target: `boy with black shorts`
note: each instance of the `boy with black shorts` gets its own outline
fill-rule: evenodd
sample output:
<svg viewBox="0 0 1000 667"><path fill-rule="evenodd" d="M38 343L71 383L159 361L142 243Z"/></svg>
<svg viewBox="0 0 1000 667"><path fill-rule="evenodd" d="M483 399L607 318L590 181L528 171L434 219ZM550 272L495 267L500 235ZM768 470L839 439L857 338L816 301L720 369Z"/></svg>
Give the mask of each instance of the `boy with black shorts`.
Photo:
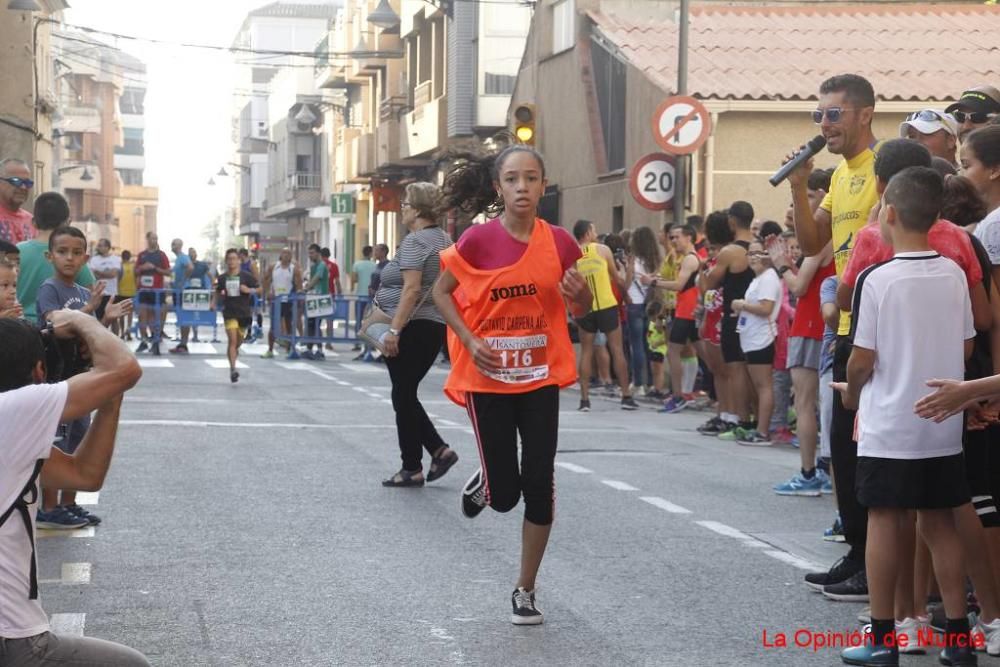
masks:
<svg viewBox="0 0 1000 667"><path fill-rule="evenodd" d="M976 665L966 608L965 576L953 509L970 501L962 453L962 419L955 417L938 423L922 420L914 412L914 404L925 392L926 378L962 378L975 334L966 277L955 263L932 250L926 236L940 213L944 184L936 171L925 167L910 167L893 177L884 193L879 219L884 239L891 242L896 254L891 260L872 266L859 276L854 295L853 349L848 363L846 383L834 383L847 409L857 408L858 463L856 488L858 503L868 508L868 542L866 568L871 605L872 639L842 652L843 662L854 665L897 665L899 652L894 621L894 595L900 557L900 537L911 509L917 511L921 532L931 552L948 619L941 662L947 665Z"/></svg>

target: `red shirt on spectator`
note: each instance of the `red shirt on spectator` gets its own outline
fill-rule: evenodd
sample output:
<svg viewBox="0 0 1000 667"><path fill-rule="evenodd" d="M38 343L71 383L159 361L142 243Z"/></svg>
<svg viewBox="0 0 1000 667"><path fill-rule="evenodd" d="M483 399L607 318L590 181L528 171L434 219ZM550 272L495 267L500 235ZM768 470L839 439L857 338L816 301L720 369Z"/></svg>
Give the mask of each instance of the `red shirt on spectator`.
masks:
<svg viewBox="0 0 1000 667"><path fill-rule="evenodd" d="M805 293L797 302L790 332L791 337L803 337L822 341L824 326L821 312L820 295L820 289L823 281L828 277L835 275L835 263L831 261L827 266L819 267L816 272Z"/></svg>
<svg viewBox="0 0 1000 667"><path fill-rule="evenodd" d="M970 290L983 279L982 270L967 232L962 228L946 220L940 219L930 229L928 235L928 243L933 250L957 263L966 276ZM873 265L890 259L895 255L892 246L884 241L878 223L873 223L859 230L848 264L841 279L843 283L853 288L860 272Z"/></svg>
<svg viewBox="0 0 1000 667"><path fill-rule="evenodd" d="M15 244L35 238L37 233L32 223L33 217L31 213L23 209L11 210L0 204L0 240Z"/></svg>
<svg viewBox="0 0 1000 667"><path fill-rule="evenodd" d="M335 295L338 293L336 288L337 282L339 279L339 267L332 259L323 259L328 268L328 287L330 295Z"/></svg>

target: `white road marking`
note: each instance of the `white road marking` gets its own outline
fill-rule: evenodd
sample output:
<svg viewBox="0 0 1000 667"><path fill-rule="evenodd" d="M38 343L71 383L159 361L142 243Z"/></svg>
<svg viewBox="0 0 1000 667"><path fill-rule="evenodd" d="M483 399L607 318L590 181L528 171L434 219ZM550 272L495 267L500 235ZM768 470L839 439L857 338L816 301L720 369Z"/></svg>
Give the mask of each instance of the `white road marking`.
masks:
<svg viewBox="0 0 1000 667"><path fill-rule="evenodd" d="M638 491L638 488L624 482L619 481L615 480L602 480L602 483L608 486L617 490L624 491Z"/></svg>
<svg viewBox="0 0 1000 667"><path fill-rule="evenodd" d="M36 533L36 537L41 538L64 537L81 538L87 538L94 537L96 529L92 526L87 526L82 528L70 530L51 530L40 528Z"/></svg>
<svg viewBox="0 0 1000 667"><path fill-rule="evenodd" d="M339 366L349 371L361 373L383 373L384 371L379 368L364 364L348 364L340 363Z"/></svg>
<svg viewBox="0 0 1000 667"><path fill-rule="evenodd" d="M61 570L61 580L63 584L88 584L91 580L92 564L83 562L85 563L63 563Z"/></svg>
<svg viewBox="0 0 1000 667"><path fill-rule="evenodd" d="M586 474L591 474L593 471L587 468L568 462L556 461L555 464L557 466L575 473Z"/></svg>
<svg viewBox="0 0 1000 667"><path fill-rule="evenodd" d="M715 521L696 521L697 524L721 535L746 541L755 540L751 536L737 529Z"/></svg>
<svg viewBox="0 0 1000 667"><path fill-rule="evenodd" d="M692 511L659 497L641 497L640 500L671 513L678 514L691 514Z"/></svg>
<svg viewBox="0 0 1000 667"><path fill-rule="evenodd" d="M143 357L138 357L137 360L141 368L171 368L175 366L170 360L166 359L149 358Z"/></svg>
<svg viewBox="0 0 1000 667"><path fill-rule="evenodd" d="M768 550L763 552L767 555L780 561L791 565L799 569L806 571L822 571L822 567L805 559L790 553L778 550Z"/></svg>
<svg viewBox="0 0 1000 667"><path fill-rule="evenodd" d="M304 369L318 376L333 382L341 386L352 386L351 383L341 380L326 373L318 369L310 367L308 367Z"/></svg>
<svg viewBox="0 0 1000 667"><path fill-rule="evenodd" d="M382 399L382 402L388 405L392 405L392 401L389 399Z"/></svg>
<svg viewBox="0 0 1000 667"><path fill-rule="evenodd" d="M84 636L86 614L80 613L56 613L51 616L50 621L51 632L58 635L62 634L80 636Z"/></svg>
<svg viewBox="0 0 1000 667"><path fill-rule="evenodd" d="M307 363L299 361L281 361L276 363L277 366L290 370L310 370L310 367Z"/></svg>
<svg viewBox="0 0 1000 667"><path fill-rule="evenodd" d="M437 418L437 422L442 425L456 427L461 425L458 423L447 419Z"/></svg>
<svg viewBox="0 0 1000 667"><path fill-rule="evenodd" d="M360 393L368 393L368 389L359 386L356 386L352 387L354 391L356 391Z"/></svg>
<svg viewBox="0 0 1000 667"><path fill-rule="evenodd" d="M76 492L76 500L77 504L90 506L91 505L98 505L100 491L92 492L81 492Z"/></svg>
<svg viewBox="0 0 1000 667"><path fill-rule="evenodd" d="M205 359L203 362L213 368L220 369L229 369L229 362L225 359ZM246 369L250 367L242 361L237 360L236 365L236 369Z"/></svg>

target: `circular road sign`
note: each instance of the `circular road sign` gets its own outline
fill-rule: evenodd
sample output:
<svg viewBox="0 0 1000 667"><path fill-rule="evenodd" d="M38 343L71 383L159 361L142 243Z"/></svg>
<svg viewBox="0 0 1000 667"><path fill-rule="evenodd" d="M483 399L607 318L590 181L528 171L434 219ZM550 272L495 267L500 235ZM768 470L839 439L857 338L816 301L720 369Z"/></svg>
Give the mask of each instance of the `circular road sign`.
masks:
<svg viewBox="0 0 1000 667"><path fill-rule="evenodd" d="M672 156L662 153L654 153L645 156L637 161L631 172L629 182L631 192L636 201L647 209L657 211L670 209L673 201L675 186L675 175L674 160Z"/></svg>
<svg viewBox="0 0 1000 667"><path fill-rule="evenodd" d="M663 150L674 155L684 155L693 153L703 144L711 132L711 117L704 105L693 97L685 96L676 96L669 98L659 105L652 117L652 128L654 139Z"/></svg>

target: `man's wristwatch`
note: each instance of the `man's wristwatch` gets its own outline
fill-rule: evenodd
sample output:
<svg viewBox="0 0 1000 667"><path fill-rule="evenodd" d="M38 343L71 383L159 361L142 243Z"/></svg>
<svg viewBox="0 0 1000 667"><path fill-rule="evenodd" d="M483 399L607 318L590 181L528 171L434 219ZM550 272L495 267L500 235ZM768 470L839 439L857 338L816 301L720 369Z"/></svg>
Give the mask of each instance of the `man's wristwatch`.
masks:
<svg viewBox="0 0 1000 667"><path fill-rule="evenodd" d="M388 333L396 337L399 337L401 332L399 329L393 328L389 328Z"/></svg>

